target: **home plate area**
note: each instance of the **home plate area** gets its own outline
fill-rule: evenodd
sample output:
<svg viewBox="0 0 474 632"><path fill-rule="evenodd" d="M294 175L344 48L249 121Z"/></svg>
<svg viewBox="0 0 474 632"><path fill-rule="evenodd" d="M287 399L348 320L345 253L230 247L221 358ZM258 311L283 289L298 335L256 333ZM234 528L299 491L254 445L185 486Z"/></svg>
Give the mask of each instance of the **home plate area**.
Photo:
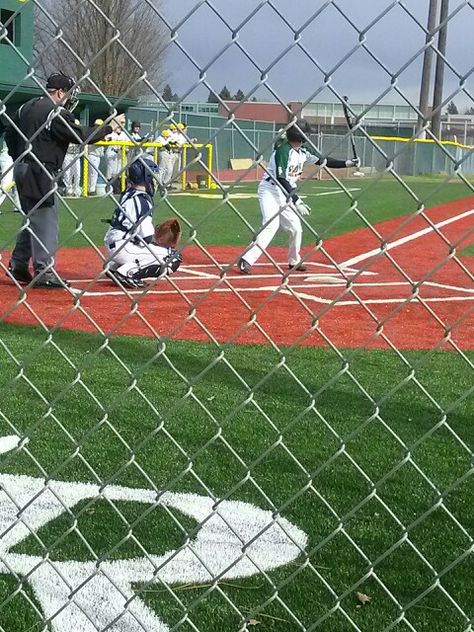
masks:
<svg viewBox="0 0 474 632"><path fill-rule="evenodd" d="M289 272L284 247L270 248L248 276L239 274L236 264L243 251L240 246L186 246L183 251L184 263L169 279L150 280L146 290L124 291L104 276L102 258L91 248L69 248L58 251L57 270L73 283L69 291L32 290L20 291L7 280L0 282L0 320L11 322L96 332L102 335L137 335L221 343L232 343L350 347L391 348L392 344L401 349L474 349L473 282L472 257L462 255L474 238L472 229L473 199L469 199L430 209L430 226L423 217L399 218L376 225L376 230L363 229L324 240L322 247L308 246L302 250L307 272ZM8 260L9 253L3 253L2 261ZM380 250L381 238L384 244L384 254Z"/></svg>

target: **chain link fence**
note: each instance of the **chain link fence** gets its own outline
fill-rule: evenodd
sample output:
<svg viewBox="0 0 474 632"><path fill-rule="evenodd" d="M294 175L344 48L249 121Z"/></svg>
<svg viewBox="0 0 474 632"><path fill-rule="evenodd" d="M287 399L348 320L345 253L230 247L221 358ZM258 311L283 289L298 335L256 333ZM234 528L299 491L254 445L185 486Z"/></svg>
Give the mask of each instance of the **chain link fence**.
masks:
<svg viewBox="0 0 474 632"><path fill-rule="evenodd" d="M303 106L326 89L335 100L343 100L345 72L356 72L364 52L378 78L376 102L394 96L418 111L413 91L403 86L403 72L429 50L442 59L459 86L445 97L442 108L457 95L472 103L472 60L461 70L437 49L437 34L425 30L427 7L400 1L371 3L367 18L350 2L331 0L290 7L277 0L243 3L237 8L216 0L172 4L141 0L132 3L81 1L73 14L48 15L54 34L50 47L33 53L34 20L47 12L42 0L1 2L0 55L11 56L14 77L0 79L2 123L24 135L24 150L12 159L3 148L0 240L0 631L106 632L237 631L251 630L468 632L474 629L473 368L473 150L433 138L427 118L418 136L395 140L371 135L364 127L364 113L354 113L354 131L310 136L310 144L323 158L352 159L352 141L361 160L360 173L312 166L299 190L314 213L301 218L304 230L301 272L286 260L285 241L274 241L248 276L239 275L236 266L262 229L255 183L246 184L246 176L268 178L270 153L281 133L275 122L260 126L228 116L219 120L197 113L169 182L160 181L163 143L155 135L184 119L174 105L160 121L142 119L146 135L105 145L124 148L116 172L108 175L103 156L95 167L105 187L100 196L73 200L60 187L66 171L82 163L83 188L88 182L91 140L124 109L139 108L129 93L106 95L93 65L117 45L138 73L129 88L144 84L151 97L161 99L158 88L139 59L128 51L122 11L132 32L134 16L152 10L165 32L160 52L177 51L189 83L183 99L198 88L219 92L211 77L233 48L258 78L245 90L246 101L263 89L286 108L278 66L298 53L316 78L303 87ZM35 287L35 278L15 275L10 263L17 234L28 234L30 249L49 247L36 235L34 212L16 196L13 179L21 162L48 163L32 151L35 135L27 136L16 114L23 103L46 94L39 62L59 43L76 59L82 121L102 114L104 120L79 137L67 169L49 170L48 193L57 195L60 212L59 249L49 269L70 279L60 290ZM104 235L133 160L144 161L150 147L158 164L153 211L158 223L171 215L182 223L181 265L133 287L109 280L113 256L103 248ZM107 23L108 40L82 60L69 37L76 17ZM385 39L409 31L410 49L395 61L371 39L375 31ZM447 20L455 38L460 23L474 23L473 2L454 1ZM313 47L323 30L341 41L338 55L330 59ZM278 26L287 35L255 50L255 42ZM250 159L229 181L230 157ZM203 37L216 40L207 59L198 52ZM206 190L185 190L199 175ZM70 133L78 133L64 113L58 112ZM299 113L288 110L288 128ZM50 130L47 119L36 133ZM173 180L184 190L172 192Z"/></svg>

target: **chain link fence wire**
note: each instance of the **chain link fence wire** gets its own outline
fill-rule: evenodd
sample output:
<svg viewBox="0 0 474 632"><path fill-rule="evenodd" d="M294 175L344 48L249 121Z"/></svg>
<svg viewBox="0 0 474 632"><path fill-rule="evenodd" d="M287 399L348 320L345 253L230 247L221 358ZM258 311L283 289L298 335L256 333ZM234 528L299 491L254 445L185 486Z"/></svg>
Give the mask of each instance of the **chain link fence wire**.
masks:
<svg viewBox="0 0 474 632"><path fill-rule="evenodd" d="M276 0L244 3L234 15L219 0L179 3L133 1L119 30L121 2L79 1L76 13L51 15L43 1L17 2L1 2L0 50L17 70L0 85L2 122L15 127L15 111L30 98L45 95L41 62L57 47L77 62L76 82L83 94L78 116L85 125L100 113L106 124L122 111L149 112L142 117L144 135L104 143L122 152L113 174L104 155L91 168L90 146L78 141L76 153L50 183L60 203L61 229L56 269L72 278L71 287L56 291L36 289L13 278L8 262L20 224L37 240L13 190L12 175L21 159L36 160L27 136L25 154L13 161L2 151L2 189L6 198L0 218L0 425L0 629L4 631L105 632L290 630L451 632L473 631L473 367L472 148L436 139L430 129L430 113L418 133L395 139L374 135L364 121L371 108L393 98L422 117L412 90L405 88L404 71L420 63L427 48L443 60L455 88L445 94L440 110L458 96L472 106L472 59L461 70L436 47L440 24L429 34L415 2L380 2L365 20L350 2L331 0L291 7ZM218 98L227 115L186 114L189 127L168 187L156 181L155 214L178 217L184 227L181 269L137 289L108 281L101 220L111 216L131 162L152 155L160 163L162 129L183 122L182 108L197 90L220 92L212 77L234 51L250 71L242 102L261 95L285 109L287 120L258 123L238 119L237 105ZM306 171L300 191L315 211L304 219L306 275L289 275L279 242L265 252L250 281L238 276L235 265L260 230L255 179L267 176L269 156L278 137L322 95L339 104L345 95L344 71L359 72L362 54L377 82L377 95L365 109L352 110L354 129L330 134L316 127L309 144L324 158L350 159L353 137L363 177L322 167ZM161 84L128 48L124 24L144 9L154 11L165 33L159 54L176 51L190 84L175 104L163 101ZM125 94L105 94L91 68L114 49L126 54L132 78ZM67 33L79 14L107 24L109 39L82 60ZM312 76L297 112L289 107L278 79L281 67L298 59ZM454 38L459 21L474 23L473 2L452 2L447 22ZM396 60L372 38L378 32L390 43L395 34L410 33L405 56ZM39 18L48 19L53 35L48 47L33 52L34 27ZM330 57L316 45L322 29L342 38L338 54ZM84 197L73 199L62 186L74 170ZM144 87L148 99L158 100L159 115L129 96ZM286 35L256 52L255 43L278 26ZM100 195L87 199L90 168L97 170ZM198 44L202 38L216 39L206 60ZM246 162L230 175L230 159Z"/></svg>

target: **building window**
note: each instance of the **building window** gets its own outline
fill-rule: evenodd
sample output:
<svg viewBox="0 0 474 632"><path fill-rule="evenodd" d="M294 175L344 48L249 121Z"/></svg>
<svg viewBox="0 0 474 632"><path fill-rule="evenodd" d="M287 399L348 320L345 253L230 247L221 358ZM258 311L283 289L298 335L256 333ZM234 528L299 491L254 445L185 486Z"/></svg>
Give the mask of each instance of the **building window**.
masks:
<svg viewBox="0 0 474 632"><path fill-rule="evenodd" d="M2 37L0 41L1 44L7 44L11 43L16 46L20 46L20 36L21 16L13 11L5 9L0 9L0 19L1 23L0 30ZM5 29L6 31L6 38L5 35Z"/></svg>

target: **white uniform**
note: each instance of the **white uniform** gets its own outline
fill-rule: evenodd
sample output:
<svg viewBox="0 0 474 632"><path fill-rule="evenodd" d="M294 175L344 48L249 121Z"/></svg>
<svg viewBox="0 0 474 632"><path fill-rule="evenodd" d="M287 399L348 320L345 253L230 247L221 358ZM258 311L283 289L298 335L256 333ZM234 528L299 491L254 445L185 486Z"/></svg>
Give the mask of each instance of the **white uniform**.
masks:
<svg viewBox="0 0 474 632"><path fill-rule="evenodd" d="M121 161L121 146L115 146L111 145L106 148L106 158L107 162L106 173L107 178L110 182L121 173L122 166ZM128 141L129 139L128 135L123 131L119 132L114 132L107 136L105 140L110 141Z"/></svg>
<svg viewBox="0 0 474 632"><path fill-rule="evenodd" d="M104 237L104 241L110 257L109 268L112 272L117 272L124 276L130 276L150 266L159 266L170 253L169 249L150 243L155 231L152 214L153 206L152 198L145 192L130 187L122 194L119 204L114 212L111 222L111 226ZM157 276L157 274L150 274L150 276Z"/></svg>
<svg viewBox="0 0 474 632"><path fill-rule="evenodd" d="M167 181L167 186L170 186L172 182L174 182L178 175L180 167L180 159L182 151L183 139L185 143L186 142L180 130L171 130L171 132L168 140L172 148L170 154L170 160L169 173Z"/></svg>
<svg viewBox="0 0 474 632"><path fill-rule="evenodd" d="M173 155L171 150L167 147L158 148L158 170L157 177L160 187L166 188L171 181L173 168ZM167 145L170 141L171 136L164 136L160 135L155 138L155 142L160 144Z"/></svg>
<svg viewBox="0 0 474 632"><path fill-rule="evenodd" d="M267 170L268 174L264 176L258 187L258 196L263 223L254 245L243 255L243 259L251 265L255 263L269 245L279 228L285 230L289 235L288 264L294 266L300 262L300 252L302 237L302 227L300 218L296 212L294 204L297 198L295 194L297 181L302 176L304 164L320 164L320 157L306 148L294 149L287 140L283 140L277 144L271 155ZM328 166L340 167L345 166L345 162L332 160L327 161Z"/></svg>
<svg viewBox="0 0 474 632"><path fill-rule="evenodd" d="M88 149L88 160L89 164L88 175L88 191L90 194L94 194L96 190L98 176L101 159L104 154L104 147L96 145L90 145Z"/></svg>
<svg viewBox="0 0 474 632"><path fill-rule="evenodd" d="M20 212L21 210L20 202L16 186L14 184L13 165L13 161L8 152L8 149L4 141L0 156L0 169L2 176L0 184L0 207L8 196L11 199L14 205L14 211Z"/></svg>
<svg viewBox="0 0 474 632"><path fill-rule="evenodd" d="M80 145L74 144L71 143L65 156L62 169L63 171L63 179L66 190L66 195L69 196L79 197L81 194L81 158L78 157L82 149Z"/></svg>
<svg viewBox="0 0 474 632"><path fill-rule="evenodd" d="M170 180L175 180L178 176L178 175L183 165L182 157L183 159L183 146L189 143L186 137L179 128L173 135L173 141L176 145L173 162L173 169Z"/></svg>

